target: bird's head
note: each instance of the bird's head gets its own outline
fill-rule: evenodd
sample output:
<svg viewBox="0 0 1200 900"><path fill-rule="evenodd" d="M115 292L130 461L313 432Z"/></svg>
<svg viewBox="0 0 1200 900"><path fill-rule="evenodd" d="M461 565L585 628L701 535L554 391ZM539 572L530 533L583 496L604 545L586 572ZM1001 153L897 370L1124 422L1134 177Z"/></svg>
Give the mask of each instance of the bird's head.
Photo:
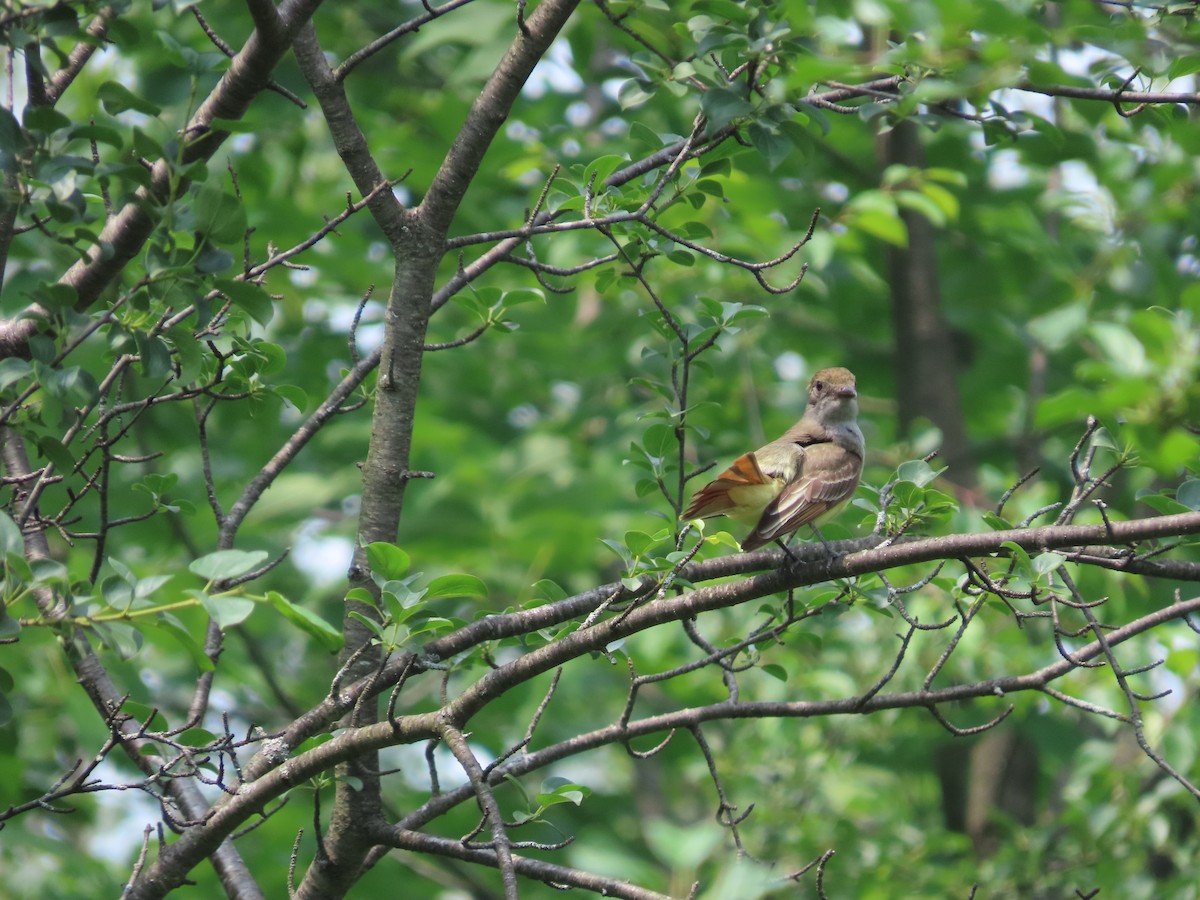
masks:
<svg viewBox="0 0 1200 900"><path fill-rule="evenodd" d="M818 415L825 421L849 421L856 418L858 411L856 383L855 376L848 369L840 367L821 369L813 375L808 388L808 401L810 410Z"/></svg>

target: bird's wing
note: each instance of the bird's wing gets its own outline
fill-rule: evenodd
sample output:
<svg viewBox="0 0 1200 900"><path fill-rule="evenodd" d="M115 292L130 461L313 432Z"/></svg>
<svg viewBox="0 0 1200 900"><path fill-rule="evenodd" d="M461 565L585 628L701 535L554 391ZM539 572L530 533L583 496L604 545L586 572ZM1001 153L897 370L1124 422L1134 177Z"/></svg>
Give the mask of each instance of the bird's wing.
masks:
<svg viewBox="0 0 1200 900"><path fill-rule="evenodd" d="M697 492L683 516L685 520L710 517L727 513L740 505L734 496L729 495L731 490L771 485L772 481L762 470L754 452L749 452L740 457L727 469L711 482Z"/></svg>
<svg viewBox="0 0 1200 900"><path fill-rule="evenodd" d="M754 528L742 543L743 550L752 550L810 523L848 499L856 488L861 474L862 460L857 454L833 442L814 444L804 449L802 466L796 477L786 483L780 492L766 507Z"/></svg>
<svg viewBox="0 0 1200 900"><path fill-rule="evenodd" d="M812 425L806 428L801 427L805 424L801 422L783 435L777 442L781 444L795 444L801 448L805 448L815 444L824 443L831 440L829 433L818 425Z"/></svg>

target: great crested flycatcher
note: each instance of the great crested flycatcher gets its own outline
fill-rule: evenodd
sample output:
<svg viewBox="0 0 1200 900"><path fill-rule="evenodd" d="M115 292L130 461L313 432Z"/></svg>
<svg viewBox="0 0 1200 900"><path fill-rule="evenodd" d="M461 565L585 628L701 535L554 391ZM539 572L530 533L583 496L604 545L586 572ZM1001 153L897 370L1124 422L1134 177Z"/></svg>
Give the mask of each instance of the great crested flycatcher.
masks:
<svg viewBox="0 0 1200 900"><path fill-rule="evenodd" d="M855 377L848 369L837 367L816 371L808 386L808 405L802 418L778 439L738 458L725 472L698 491L682 517L687 520L725 515L754 526L742 543L743 550L750 551L791 534L805 524L812 524L848 501L859 483L866 444L856 419L858 410Z"/></svg>

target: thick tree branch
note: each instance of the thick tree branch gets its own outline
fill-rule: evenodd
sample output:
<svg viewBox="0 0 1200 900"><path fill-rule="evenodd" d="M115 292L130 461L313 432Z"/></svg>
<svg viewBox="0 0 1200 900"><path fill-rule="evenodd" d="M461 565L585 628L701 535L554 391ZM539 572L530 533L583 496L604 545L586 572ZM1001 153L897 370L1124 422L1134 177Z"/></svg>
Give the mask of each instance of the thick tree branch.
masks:
<svg viewBox="0 0 1200 900"><path fill-rule="evenodd" d="M450 0L440 6L432 7L425 3L425 13L416 16L377 38L351 55L337 67L333 74L337 81L345 80L357 66L408 34L414 33L428 23L474 1L472 0Z"/></svg>
<svg viewBox="0 0 1200 900"><path fill-rule="evenodd" d="M974 683L894 693L877 693L834 700L802 701L724 701L700 707L693 707L610 725L517 757L488 774L494 784L508 777L520 777L586 751L604 746L689 728L711 721L757 718L810 718L837 715L867 714L894 709L928 708L942 704L1002 697L1025 691L1046 692L1047 685L1078 668L1075 662L1061 659L1026 675L1005 676ZM1107 643L1111 648L1172 621L1200 613L1200 596L1155 611L1107 634ZM399 820L396 827L413 829L421 827L473 796L474 788L467 784L430 799L426 804ZM1105 654L1100 642L1095 640L1074 654L1081 661L1091 661Z"/></svg>
<svg viewBox="0 0 1200 900"><path fill-rule="evenodd" d="M477 801L492 835L494 858L502 876L506 900L517 900L519 893L511 845L500 809L486 776L462 732L448 722L443 726L441 737L450 749L468 777L469 783L474 787Z"/></svg>
<svg viewBox="0 0 1200 900"><path fill-rule="evenodd" d="M457 209L476 174L488 148L502 126L527 79L578 5L579 0L543 0L525 22L525 29L518 32L504 57L473 104L450 150L433 180L421 206L421 214L430 228L437 233L446 234Z"/></svg>
<svg viewBox="0 0 1200 900"><path fill-rule="evenodd" d="M516 873L556 887L567 886L591 891L606 897L615 897L627 900L672 900L669 896L639 887L627 881L596 875L584 871L513 854L512 860ZM493 850L476 849L457 841L402 828L389 826L375 833L374 838L379 844L399 849L466 861L494 868L498 867L497 853Z"/></svg>
<svg viewBox="0 0 1200 900"><path fill-rule="evenodd" d="M1125 543L1140 540L1200 533L1200 511L1190 513L1100 525L1051 526L986 533L953 535L876 548L807 564L795 565L735 582L701 588L670 599L664 598L611 619L603 620L531 652L481 678L449 705L455 721L464 723L492 699L508 690L513 683L525 681L583 653L601 650L614 641L664 622L691 618L705 612L798 587L933 560L1002 553L1004 543L1013 542L1028 551L1046 551L1101 542Z"/></svg>
<svg viewBox="0 0 1200 900"><path fill-rule="evenodd" d="M73 48L64 65L51 76L46 92L46 100L51 105L55 104L65 91L79 74L97 49L101 47L106 37L109 25L116 15L116 9L110 6L106 6L99 9L96 15L85 30L89 40L82 41Z"/></svg>
<svg viewBox="0 0 1200 900"><path fill-rule="evenodd" d="M376 222L390 242L395 245L403 239L404 210L393 193L378 190L387 180L374 157L352 110L342 82L336 78L325 57L313 26L309 21L298 33L295 40L295 54L306 79L312 88L320 106L336 150L362 197L369 198L368 206Z"/></svg>
<svg viewBox="0 0 1200 900"><path fill-rule="evenodd" d="M1166 92L1127 90L1116 90L1101 88L1080 87L1068 85L1040 85L1027 81L1017 84L1015 89L1050 96L1118 103L1175 104L1200 105L1200 93Z"/></svg>
<svg viewBox="0 0 1200 900"><path fill-rule="evenodd" d="M1010 540L1029 550L1085 547L1088 553L1079 562L1151 576L1200 582L1200 564L1169 560L1108 559L1101 557L1095 539L1105 531L1103 524L1019 529L916 539L879 548L879 537L829 543L834 557L816 543L790 549L800 564L784 568L785 555L778 549L728 555L688 565L680 575L693 584L771 570L737 582L698 590L665 604L693 599L661 621L693 616L699 611L734 605L786 590L827 580L936 560L1004 553L1002 545ZM356 703L363 690L386 691L413 665L450 659L484 643L533 632L584 617L605 604L623 605L654 593L657 584L646 575L636 590L616 581L541 607L485 617L424 645L419 654L401 653L394 656L378 679L362 680L329 697L288 726L280 737L280 744L290 749L323 730ZM1112 523L1113 543L1120 544L1142 540L1200 533L1200 512ZM246 780L259 778L273 765L268 754L260 754L244 768ZM648 611L639 608L626 617L646 616Z"/></svg>

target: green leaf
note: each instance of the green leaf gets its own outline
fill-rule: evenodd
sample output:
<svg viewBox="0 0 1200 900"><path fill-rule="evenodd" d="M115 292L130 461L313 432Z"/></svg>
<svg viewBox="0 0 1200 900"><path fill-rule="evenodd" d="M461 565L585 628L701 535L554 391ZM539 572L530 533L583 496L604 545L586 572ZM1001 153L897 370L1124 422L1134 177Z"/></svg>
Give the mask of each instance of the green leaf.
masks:
<svg viewBox="0 0 1200 900"><path fill-rule="evenodd" d="M129 660L136 656L142 647L144 640L143 636L139 630L125 622L115 622L111 621L93 624L93 630L103 645L114 652L123 660Z"/></svg>
<svg viewBox="0 0 1200 900"><path fill-rule="evenodd" d="M315 639L329 652L337 652L342 648L344 639L341 632L319 615L306 608L294 604L278 592L270 591L266 595L269 602L290 622Z"/></svg>
<svg viewBox="0 0 1200 900"><path fill-rule="evenodd" d="M345 601L352 601L362 603L373 607L377 606L376 598L367 588L356 587L349 590L345 596Z"/></svg>
<svg viewBox="0 0 1200 900"><path fill-rule="evenodd" d="M601 539L601 543L614 552L622 561L627 569L632 566L633 558L627 547L623 544L614 540L608 539Z"/></svg>
<svg viewBox="0 0 1200 900"><path fill-rule="evenodd" d="M1161 494L1145 494L1139 496L1139 500L1149 506L1161 515L1170 515L1190 512L1193 508L1179 502L1175 499Z"/></svg>
<svg viewBox="0 0 1200 900"><path fill-rule="evenodd" d="M627 531L624 536L624 542L630 553L635 557L644 557L657 541L650 535L644 532L638 531Z"/></svg>
<svg viewBox="0 0 1200 900"><path fill-rule="evenodd" d="M1074 340L1085 326L1088 320L1090 303L1080 302L1063 306L1029 320L1026 326L1031 336L1046 349L1058 351Z"/></svg>
<svg viewBox="0 0 1200 900"><path fill-rule="evenodd" d="M659 483L652 479L644 478L637 481L635 485L635 496L640 499L655 493L658 491Z"/></svg>
<svg viewBox="0 0 1200 900"><path fill-rule="evenodd" d="M1122 374L1135 375L1143 373L1147 367L1147 357L1145 348L1137 338L1126 326L1107 322L1092 322L1089 329L1093 338L1102 349L1114 370Z"/></svg>
<svg viewBox="0 0 1200 900"><path fill-rule="evenodd" d="M919 487L923 487L929 484L946 471L945 467L935 470L929 463L922 459L906 461L897 468L897 476L901 481L913 483Z"/></svg>
<svg viewBox="0 0 1200 900"><path fill-rule="evenodd" d="M539 805L544 808L559 804L569 803L579 806L590 793L590 790L581 786L565 786L552 793L539 793L536 798Z"/></svg>
<svg viewBox="0 0 1200 900"><path fill-rule="evenodd" d="M643 437L643 445L648 453L656 460L661 461L675 449L676 443L675 431L671 426L661 423L656 423L647 427Z"/></svg>
<svg viewBox="0 0 1200 900"><path fill-rule="evenodd" d="M1052 551L1048 551L1040 554L1032 559L1032 568L1035 574L1040 575L1044 575L1054 571L1061 567L1066 560L1063 555Z"/></svg>
<svg viewBox="0 0 1200 900"><path fill-rule="evenodd" d="M550 776L544 780L536 799L539 804L544 807L556 804L569 802L577 806L592 793L591 789L560 776Z"/></svg>
<svg viewBox="0 0 1200 900"><path fill-rule="evenodd" d="M180 743L190 747L209 747L219 739L217 735L203 728L189 728L176 738Z"/></svg>
<svg viewBox="0 0 1200 900"><path fill-rule="evenodd" d="M47 436L38 439L38 447L42 456L51 463L61 472L70 472L75 467L75 459L63 443L55 437Z"/></svg>
<svg viewBox="0 0 1200 900"><path fill-rule="evenodd" d="M26 154L33 145L32 139L7 107L0 105L0 167L5 171L10 171L14 167L16 159Z"/></svg>
<svg viewBox="0 0 1200 900"><path fill-rule="evenodd" d="M435 616L430 616L413 626L409 634L410 639L422 635L436 635L464 626L465 622L460 619Z"/></svg>
<svg viewBox="0 0 1200 900"><path fill-rule="evenodd" d="M565 589L555 582L549 579L541 579L532 586L544 599L550 602L556 602L565 599L568 595Z"/></svg>
<svg viewBox="0 0 1200 900"><path fill-rule="evenodd" d="M226 192L215 183L204 183L195 189L194 210L196 228L216 243L231 243L243 241L247 223L243 203L234 195Z"/></svg>
<svg viewBox="0 0 1200 900"><path fill-rule="evenodd" d="M593 160L584 170L583 184L593 183L596 194L603 192L605 181L619 168L628 164L629 160L622 156L616 155L606 155Z"/></svg>
<svg viewBox="0 0 1200 900"><path fill-rule="evenodd" d="M653 97L654 93L652 85L648 82L633 79L629 79L622 84L618 92L618 101L622 110L628 110L643 104Z"/></svg>
<svg viewBox="0 0 1200 900"><path fill-rule="evenodd" d="M71 130L68 140L82 140L104 144L120 150L124 145L121 133L116 129L103 125L89 124L75 127Z"/></svg>
<svg viewBox="0 0 1200 900"><path fill-rule="evenodd" d="M0 390L4 390L26 377L32 372L31 364L25 359L11 356L0 360Z"/></svg>
<svg viewBox="0 0 1200 900"><path fill-rule="evenodd" d="M206 275L212 275L227 271L234 265L234 259L231 253L214 245L205 240L195 258L195 267L197 272Z"/></svg>
<svg viewBox="0 0 1200 900"><path fill-rule="evenodd" d="M390 581L402 579L409 572L410 562L410 556L403 550L394 544L383 542L375 542L367 545L366 550L371 571L378 581Z"/></svg>
<svg viewBox="0 0 1200 900"><path fill-rule="evenodd" d="M982 520L995 531L1011 530L1013 526L1009 521L993 512L989 511L984 511L981 516Z"/></svg>
<svg viewBox="0 0 1200 900"><path fill-rule="evenodd" d="M872 236L898 247L906 247L908 239L907 229L903 222L898 215L876 210L865 210L854 214L851 223L854 227Z"/></svg>
<svg viewBox="0 0 1200 900"><path fill-rule="evenodd" d="M740 542L731 534L726 531L719 531L705 537L706 542L714 545L727 547L736 550L741 550Z"/></svg>
<svg viewBox="0 0 1200 900"><path fill-rule="evenodd" d="M467 597L485 599L489 596L486 584L476 576L467 574L452 574L435 578L431 581L426 589L426 598L431 599L453 597Z"/></svg>
<svg viewBox="0 0 1200 900"><path fill-rule="evenodd" d="M18 638L21 630L20 622L10 616L6 607L0 605L0 639Z"/></svg>
<svg viewBox="0 0 1200 900"><path fill-rule="evenodd" d="M190 384L199 378L203 363L203 356L200 343L195 339L190 329L178 326L168 330L165 335L165 339L168 345L174 352L179 368L179 378L185 384Z"/></svg>
<svg viewBox="0 0 1200 900"><path fill-rule="evenodd" d="M944 221L957 219L959 212L959 200L955 195L944 187L935 183L927 182L920 185L920 191L939 211Z"/></svg>
<svg viewBox="0 0 1200 900"><path fill-rule="evenodd" d="M132 604L132 590L130 584L122 578L114 576L110 576L102 580L100 585L101 595L105 604L112 609L124 611Z"/></svg>
<svg viewBox="0 0 1200 900"><path fill-rule="evenodd" d="M29 563L31 580L37 584L49 586L65 586L68 580L66 565L56 560L44 559L36 559Z"/></svg>
<svg viewBox="0 0 1200 900"><path fill-rule="evenodd" d="M754 122L747 131L752 145L761 154L767 166L768 171L774 171L790 153L794 145L792 140L788 137Z"/></svg>
<svg viewBox="0 0 1200 900"><path fill-rule="evenodd" d="M787 682L789 675L788 671L783 666L776 664L768 664L761 666L763 672L782 682Z"/></svg>
<svg viewBox="0 0 1200 900"><path fill-rule="evenodd" d="M173 616L163 614L156 618L155 623L160 629L169 634L183 647L201 672L215 671L214 661L204 652L203 647L180 621Z"/></svg>
<svg viewBox="0 0 1200 900"><path fill-rule="evenodd" d="M1078 387L1069 387L1055 394L1048 395L1039 402L1035 418L1035 425L1040 428L1049 428L1066 423L1079 423L1086 417L1086 413L1096 402L1095 394Z"/></svg>
<svg viewBox="0 0 1200 900"><path fill-rule="evenodd" d="M415 590L411 588L404 582L389 582L386 589L381 592L381 598L389 620L394 623L405 623L417 613L423 611L427 605L426 590Z"/></svg>
<svg viewBox="0 0 1200 900"><path fill-rule="evenodd" d="M301 412L304 412L308 404L309 398L307 392L299 386L287 384L275 385L272 389L276 394L284 399Z"/></svg>
<svg viewBox="0 0 1200 900"><path fill-rule="evenodd" d="M230 299L234 305L249 314L255 321L264 326L269 324L274 314L274 305L268 293L259 285L228 279L220 279L215 282L215 288Z"/></svg>
<svg viewBox="0 0 1200 900"><path fill-rule="evenodd" d="M0 551L3 555L14 554L20 557L24 552L24 541L20 529L8 514L0 510Z"/></svg>
<svg viewBox="0 0 1200 900"><path fill-rule="evenodd" d="M157 140L140 128L134 127L132 134L134 151L139 156L146 159L155 159L166 155L163 147ZM121 173L129 177L136 177L141 167L133 167Z"/></svg>
<svg viewBox="0 0 1200 900"><path fill-rule="evenodd" d="M1179 56L1172 60L1167 71L1167 78L1173 80L1200 72L1200 53L1187 53ZM1194 8L1190 7L1183 11L1194 15Z"/></svg>
<svg viewBox="0 0 1200 900"><path fill-rule="evenodd" d="M139 702L127 699L121 706L121 711L131 716L149 730L154 731L165 731L169 729L169 722L159 711L157 707L153 707Z"/></svg>
<svg viewBox="0 0 1200 900"><path fill-rule="evenodd" d="M1030 569L1031 563L1029 555L1025 549L1015 542L1011 541L1006 541L1001 544L1001 547L1009 552L1022 568Z"/></svg>
<svg viewBox="0 0 1200 900"><path fill-rule="evenodd" d="M157 117L161 112L160 107L143 98L136 95L119 83L114 81L108 81L101 84L95 93L105 109L110 115L117 115L128 110L134 110L151 117Z"/></svg>
<svg viewBox="0 0 1200 900"><path fill-rule="evenodd" d="M741 91L733 89L713 89L704 94L701 100L701 110L709 121L709 129L716 130L722 128L737 118L749 116L755 109Z"/></svg>
<svg viewBox="0 0 1200 900"><path fill-rule="evenodd" d="M232 549L216 551L194 560L188 567L189 571L204 578L209 582L234 579L250 572L262 565L268 558L267 551L246 551Z"/></svg>
<svg viewBox="0 0 1200 900"><path fill-rule="evenodd" d="M53 107L45 106L27 108L24 114L24 124L27 129L47 135L70 126L71 119Z"/></svg>
<svg viewBox="0 0 1200 900"><path fill-rule="evenodd" d="M514 306L536 302L545 303L545 295L541 290L533 289L514 289L516 290L505 291L498 302L501 308L506 310Z"/></svg>
<svg viewBox="0 0 1200 900"><path fill-rule="evenodd" d="M1175 497L1176 501L1188 508L1192 510L1200 510L1200 479L1189 479L1179 486Z"/></svg>
<svg viewBox="0 0 1200 900"><path fill-rule="evenodd" d="M347 615L347 617L356 621L363 625L378 638L382 639L384 630L383 626L378 622L371 618L356 610L352 610Z"/></svg>
<svg viewBox="0 0 1200 900"><path fill-rule="evenodd" d="M171 360L170 351L162 336L144 334L138 331L134 336L140 359L140 368L143 375L149 378L158 378L168 373L171 369Z"/></svg>
<svg viewBox="0 0 1200 900"><path fill-rule="evenodd" d="M246 597L229 594L212 595L199 591L193 591L192 595L199 599L213 620L222 630L240 624L253 612L256 605L254 601Z"/></svg>
<svg viewBox="0 0 1200 900"><path fill-rule="evenodd" d="M939 204L921 192L904 190L896 192L896 203L901 207L920 214L936 227L941 228L947 224L947 215Z"/></svg>

